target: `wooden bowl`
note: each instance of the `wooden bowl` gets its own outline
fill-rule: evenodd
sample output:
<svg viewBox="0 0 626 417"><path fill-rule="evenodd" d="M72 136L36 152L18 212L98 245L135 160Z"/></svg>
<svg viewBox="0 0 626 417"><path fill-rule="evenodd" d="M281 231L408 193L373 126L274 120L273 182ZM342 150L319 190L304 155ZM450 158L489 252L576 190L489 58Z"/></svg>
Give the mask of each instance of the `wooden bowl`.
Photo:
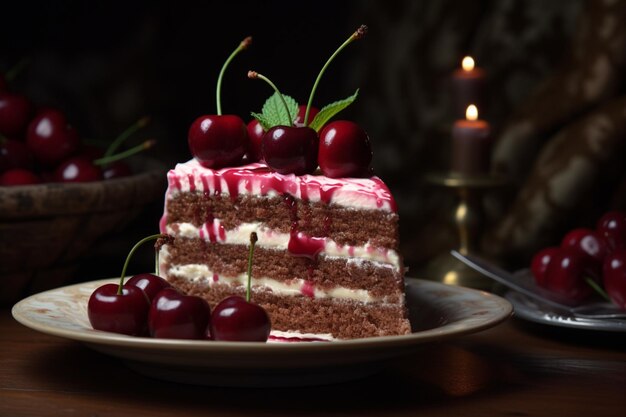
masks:
<svg viewBox="0 0 626 417"><path fill-rule="evenodd" d="M137 158L132 161L134 176L97 182L70 184L50 183L30 186L0 187L0 305L10 305L27 295L62 285L69 281L78 266L78 262L90 249L96 241L108 235L121 232L150 203L163 198L166 187L166 169L157 161L147 158Z"/></svg>

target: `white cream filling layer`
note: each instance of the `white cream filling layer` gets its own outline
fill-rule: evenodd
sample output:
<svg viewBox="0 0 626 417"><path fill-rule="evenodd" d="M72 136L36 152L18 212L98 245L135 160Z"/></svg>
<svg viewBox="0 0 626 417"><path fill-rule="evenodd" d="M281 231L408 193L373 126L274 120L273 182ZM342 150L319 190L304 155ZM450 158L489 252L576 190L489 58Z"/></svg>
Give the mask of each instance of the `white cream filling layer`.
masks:
<svg viewBox="0 0 626 417"><path fill-rule="evenodd" d="M382 302L386 302L385 298L379 298L371 296L367 290L357 289L351 289L343 287L336 287L328 290L324 290L315 287L307 280L298 278L288 281L279 281L269 278L263 277L257 278L253 277L251 280L252 287L262 287L270 289L274 293L285 296L303 295L315 298L333 298L358 301L363 303ZM211 286L218 284L226 284L231 285L238 284L243 286L247 285L247 276L245 273L232 277L225 276L216 274L205 265L201 264L187 264L183 265L169 265L168 274L195 283L200 283Z"/></svg>
<svg viewBox="0 0 626 417"><path fill-rule="evenodd" d="M243 223L233 230L224 230L218 218L212 223L205 223L200 228L190 223L183 223L167 224L165 233L175 236L193 239L200 239L238 245L249 245L250 232L256 232L258 237L257 246L269 249L287 250L291 234L278 232L262 227L262 223ZM359 262L365 260L389 265L396 270L400 270L401 262L399 254L394 250L376 247L368 243L362 246L340 245L331 239L325 238L322 252L326 257L346 258Z"/></svg>
<svg viewBox="0 0 626 417"><path fill-rule="evenodd" d="M328 342L338 340L329 333L320 334L310 333L302 333L295 331L284 331L272 330L270 334L270 338L268 339L268 343L287 343L304 341L307 342Z"/></svg>

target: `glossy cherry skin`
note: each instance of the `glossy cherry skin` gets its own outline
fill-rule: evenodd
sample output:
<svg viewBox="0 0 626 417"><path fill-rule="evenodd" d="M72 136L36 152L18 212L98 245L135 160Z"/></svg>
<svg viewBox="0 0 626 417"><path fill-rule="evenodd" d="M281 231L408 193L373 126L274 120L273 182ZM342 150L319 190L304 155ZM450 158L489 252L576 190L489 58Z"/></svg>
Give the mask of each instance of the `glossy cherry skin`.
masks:
<svg viewBox="0 0 626 417"><path fill-rule="evenodd" d="M36 175L36 174L29 170L19 168L15 168L6 171L0 175L0 186L10 186L31 185L38 184L42 182L40 177Z"/></svg>
<svg viewBox="0 0 626 417"><path fill-rule="evenodd" d="M205 115L196 119L190 127L188 134L188 142L189 148L193 156L205 167L215 169L228 166L234 166L240 163L243 157L247 153L249 143L246 126L240 117L233 115Z"/></svg>
<svg viewBox="0 0 626 417"><path fill-rule="evenodd" d="M91 295L88 302L88 316L91 324L94 329L136 336L146 334L147 328L147 322L150 305L149 301L145 293L138 287L130 286L122 288L122 294L117 294L118 288L118 284L105 284L94 291Z"/></svg>
<svg viewBox="0 0 626 417"><path fill-rule="evenodd" d="M81 156L77 156L68 159L59 165L55 170L53 176L54 182L74 183L99 181L103 179L102 170L89 159Z"/></svg>
<svg viewBox="0 0 626 417"><path fill-rule="evenodd" d="M262 142L262 153L265 161L272 170L282 174L293 174L298 175L309 174L315 171L317 167L317 160L319 141L318 135L313 129L306 127L277 126L268 130L264 136Z"/></svg>
<svg viewBox="0 0 626 417"><path fill-rule="evenodd" d="M579 252L580 256L587 256L594 261L601 265L605 257L608 253L608 248L605 239L597 232L593 230L585 228L578 228L572 230L566 234L562 240L561 245L563 247L569 247Z"/></svg>
<svg viewBox="0 0 626 417"><path fill-rule="evenodd" d="M172 287L170 283L163 278L153 274L149 273L144 273L135 275L126 281L125 286L135 286L143 290L146 295L151 302L160 291L166 288Z"/></svg>
<svg viewBox="0 0 626 417"><path fill-rule="evenodd" d="M306 110L306 105L299 105L298 108L298 112L294 121L294 125L298 127L302 127L304 125L303 123ZM311 122L319 112L319 110L315 107L311 106L309 113L307 124L308 126Z"/></svg>
<svg viewBox="0 0 626 417"><path fill-rule="evenodd" d="M27 144L37 161L48 167L52 167L56 166L69 157L77 153L80 148L80 140L78 134L74 128L68 124L64 114L55 109L45 109L38 113L28 126L26 137Z"/></svg>
<svg viewBox="0 0 626 417"><path fill-rule="evenodd" d="M323 174L332 178L355 177L360 177L368 174L372 156L371 144L367 133L358 125L352 121L339 120L330 123L323 128L320 133L319 152L318 160L320 168Z"/></svg>
<svg viewBox="0 0 626 417"><path fill-rule="evenodd" d="M545 278L543 282L540 286L557 294L567 301L573 303L578 303L589 297L594 292L584 279L588 278L597 279L597 277L594 273L587 258L581 256L579 252L571 248L560 248L553 256L546 269Z"/></svg>
<svg viewBox="0 0 626 417"><path fill-rule="evenodd" d="M626 310L626 249L619 249L610 254L605 258L603 270L603 284L604 288L612 302L621 309Z"/></svg>
<svg viewBox="0 0 626 417"><path fill-rule="evenodd" d="M626 212L618 211L611 211L604 214L597 222L596 229L605 240L607 244L609 251L613 251L617 249L622 249L626 248Z"/></svg>
<svg viewBox="0 0 626 417"><path fill-rule="evenodd" d="M33 166L33 157L25 143L17 140L8 139L4 141L0 141L0 173L10 169L18 168L27 169L31 169Z"/></svg>
<svg viewBox="0 0 626 417"><path fill-rule="evenodd" d="M559 247L548 247L540 250L534 255L531 261L531 271L536 283L540 286L544 286L546 281L546 271L548 266L550 262L554 256L560 249Z"/></svg>
<svg viewBox="0 0 626 417"><path fill-rule="evenodd" d="M263 160L261 145L263 137L266 133L260 123L256 119L252 119L247 126L247 130L249 141L249 145L248 160L251 162L257 162Z"/></svg>
<svg viewBox="0 0 626 417"><path fill-rule="evenodd" d="M107 179L119 178L131 176L133 172L130 166L124 160L120 160L100 166L102 174L102 178L106 180ZM98 147L90 145L84 145L78 155L93 161L102 158L104 155L105 151Z"/></svg>
<svg viewBox="0 0 626 417"><path fill-rule="evenodd" d="M260 306L256 304L248 302L243 298L238 296L231 296L221 301L213 310L211 322L211 335L213 340L232 341L247 341L266 342L269 336L271 329L271 323L266 311Z"/></svg>
<svg viewBox="0 0 626 417"><path fill-rule="evenodd" d="M211 313L209 305L207 301L201 297L181 294L173 288L164 288L154 298L150 310L148 322L150 335L157 338L184 339L205 339L211 318Z"/></svg>
<svg viewBox="0 0 626 417"><path fill-rule="evenodd" d="M0 133L6 137L22 137L25 131L30 119L32 111L32 106L30 102L26 97L22 95L5 92L0 94Z"/></svg>
<svg viewBox="0 0 626 417"><path fill-rule="evenodd" d="M127 177L133 175L133 172L129 165L123 161L119 160L103 166L102 171L103 178L106 180L110 179Z"/></svg>

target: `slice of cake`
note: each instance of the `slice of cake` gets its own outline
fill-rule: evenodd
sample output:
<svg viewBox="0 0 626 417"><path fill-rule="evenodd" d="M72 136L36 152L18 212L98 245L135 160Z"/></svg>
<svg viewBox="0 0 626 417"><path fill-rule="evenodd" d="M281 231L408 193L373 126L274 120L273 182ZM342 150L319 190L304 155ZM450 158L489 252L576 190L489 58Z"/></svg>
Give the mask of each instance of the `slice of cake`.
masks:
<svg viewBox="0 0 626 417"><path fill-rule="evenodd" d="M360 178L330 178L320 174L285 175L274 172L263 163L217 169L205 168L194 159L169 171L164 214L160 224L161 232L174 236L173 242L163 246L160 253L160 269L163 276L184 292L205 297L212 307L229 295L244 295L247 278L248 245L251 231L258 235L252 270L252 299L269 313L272 325L272 339L330 340L406 334L411 331L405 303L402 259L398 251L398 216L394 200L388 188L378 177Z"/></svg>

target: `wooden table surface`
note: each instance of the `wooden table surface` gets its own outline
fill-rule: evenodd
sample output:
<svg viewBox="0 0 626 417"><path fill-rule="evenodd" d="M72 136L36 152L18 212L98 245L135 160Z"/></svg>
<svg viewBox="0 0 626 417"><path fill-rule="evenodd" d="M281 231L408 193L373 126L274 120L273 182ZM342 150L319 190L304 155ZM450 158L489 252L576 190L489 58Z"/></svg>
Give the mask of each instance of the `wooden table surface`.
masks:
<svg viewBox="0 0 626 417"><path fill-rule="evenodd" d="M335 385L301 388L266 389L218 388L182 385L150 379L127 369L121 361L95 352L79 343L38 333L19 324L12 318L7 308L0 310L0 416L197 416L319 416L583 416L587 417L626 416L626 338L621 334L576 330L535 325L513 318L495 328L442 343L431 344L416 353L391 363L382 373L357 381Z"/></svg>

